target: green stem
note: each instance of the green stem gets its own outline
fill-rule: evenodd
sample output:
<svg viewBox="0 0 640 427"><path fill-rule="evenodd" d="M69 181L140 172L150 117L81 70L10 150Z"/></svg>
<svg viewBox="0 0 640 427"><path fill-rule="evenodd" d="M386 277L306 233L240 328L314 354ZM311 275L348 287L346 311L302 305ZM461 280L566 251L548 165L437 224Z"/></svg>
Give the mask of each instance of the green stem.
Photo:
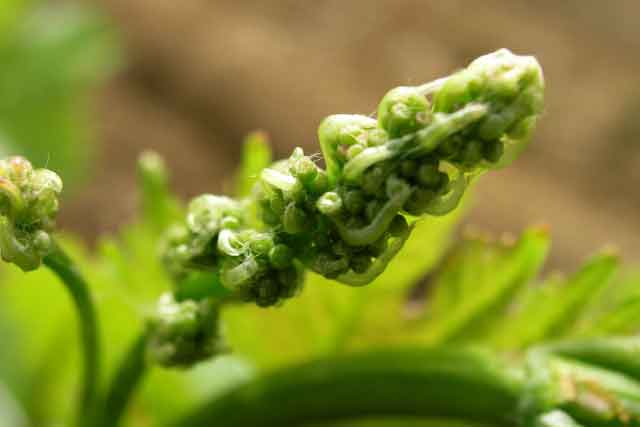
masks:
<svg viewBox="0 0 640 427"><path fill-rule="evenodd" d="M133 394L145 376L147 369L146 353L147 341L147 333L143 332L134 342L129 349L120 364L107 390L101 414L101 419L99 420L101 427L116 427L119 423L130 400Z"/></svg>
<svg viewBox="0 0 640 427"><path fill-rule="evenodd" d="M100 363L99 356L99 335L96 311L89 290L89 286L74 263L54 241L51 253L43 259L44 264L56 274L68 289L78 314L80 335L83 349L84 365L84 378L80 398L78 402L80 425L84 425L91 419L97 396Z"/></svg>
<svg viewBox="0 0 640 427"><path fill-rule="evenodd" d="M215 425L228 427L271 426L294 426L306 423L339 421L374 416L448 417L501 426L513 425L517 417L518 403L524 387L521 379L513 372L485 353L441 348L437 349L411 349L375 352L322 360L286 369L248 383L217 399L212 400L173 426L200 427Z"/></svg>
<svg viewBox="0 0 640 427"><path fill-rule="evenodd" d="M640 337L634 336L629 337L614 337L600 338L578 341L570 341L549 345L546 349L553 354L569 358L594 365L626 375L636 380L640 380Z"/></svg>
<svg viewBox="0 0 640 427"><path fill-rule="evenodd" d="M372 264L366 272L359 274L354 272L350 272L340 275L336 280L344 284L355 287L365 286L370 283L384 272L387 266L401 249L404 245L414 227L410 226L404 233L396 238L393 242Z"/></svg>

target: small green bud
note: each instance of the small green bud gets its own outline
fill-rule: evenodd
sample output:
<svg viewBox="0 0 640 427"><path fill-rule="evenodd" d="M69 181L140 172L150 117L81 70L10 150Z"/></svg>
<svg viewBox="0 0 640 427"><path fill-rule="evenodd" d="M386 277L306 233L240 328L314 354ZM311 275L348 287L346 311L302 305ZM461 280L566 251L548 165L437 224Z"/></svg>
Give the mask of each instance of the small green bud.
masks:
<svg viewBox="0 0 640 427"><path fill-rule="evenodd" d="M374 166L363 175L362 182L362 187L365 192L370 195L376 195L380 190L380 188L384 182L386 176L384 168L380 165Z"/></svg>
<svg viewBox="0 0 640 427"><path fill-rule="evenodd" d="M36 252L44 255L49 253L53 243L50 235L42 230L39 230L35 232L33 240L33 245Z"/></svg>
<svg viewBox="0 0 640 427"><path fill-rule="evenodd" d="M544 81L541 68L535 58L530 56L517 56L504 48L474 60L466 69L448 78L444 84L434 96L434 109L438 112L451 113L473 103L478 103L488 108L488 114L473 131L475 137L484 141L496 141L524 120L534 118L541 113L544 94Z"/></svg>
<svg viewBox="0 0 640 427"><path fill-rule="evenodd" d="M379 128L375 128L368 131L367 138L367 144L369 147L373 147L382 145L388 142L389 138L388 133L384 130Z"/></svg>
<svg viewBox="0 0 640 427"><path fill-rule="evenodd" d="M278 190L275 190L269 199L269 206L272 211L277 215L283 215L286 204L283 195L282 191Z"/></svg>
<svg viewBox="0 0 640 427"><path fill-rule="evenodd" d="M430 106L428 101L417 87L398 87L388 92L383 98L378 107L378 119L380 126L388 132L391 137L398 137L415 131L427 125L430 121Z"/></svg>
<svg viewBox="0 0 640 427"><path fill-rule="evenodd" d="M366 138L362 141L359 140L360 135L364 134L363 130L376 128L377 124L376 120L370 117L362 115L352 115L340 114L326 117L318 128L318 136L327 168L328 179L330 184L335 184L339 179L342 173L341 169L343 161L339 157L339 148L345 146L360 142L366 143Z"/></svg>
<svg viewBox="0 0 640 427"><path fill-rule="evenodd" d="M449 159L454 157L460 152L463 145L465 141L458 135L453 135L445 140L439 147L437 151L440 156L444 159Z"/></svg>
<svg viewBox="0 0 640 427"><path fill-rule="evenodd" d="M324 193L328 190L329 184L327 176L327 173L320 169L318 169L318 172L312 182L308 184L308 188L311 193L315 195L319 195Z"/></svg>
<svg viewBox="0 0 640 427"><path fill-rule="evenodd" d="M440 184L441 180L441 174L438 168L438 164L424 164L419 167L417 174L418 183L422 186L426 187L435 188Z"/></svg>
<svg viewBox="0 0 640 427"><path fill-rule="evenodd" d="M362 254L359 254L352 257L350 263L350 267L355 273L362 274L368 270L372 263L370 256Z"/></svg>
<svg viewBox="0 0 640 427"><path fill-rule="evenodd" d="M0 167L0 171L2 171L2 175L6 177L13 182L16 186L21 187L25 186L28 182L33 171L32 165L28 160L23 157L17 156L16 156L1 160L2 164Z"/></svg>
<svg viewBox="0 0 640 427"><path fill-rule="evenodd" d="M482 153L485 160L491 163L497 163L501 158L504 151L504 144L498 140L493 140L495 141L485 142L483 145Z"/></svg>
<svg viewBox="0 0 640 427"><path fill-rule="evenodd" d="M222 219L228 216L234 216L239 219L243 219L243 208L241 204L229 197L206 194L195 198L189 204L187 216L187 225L192 232L198 234L204 233L212 236L218 232L220 228Z"/></svg>
<svg viewBox="0 0 640 427"><path fill-rule="evenodd" d="M261 211L261 216L262 220L265 224L272 225L278 225L280 222L281 217L277 214L268 206L262 206Z"/></svg>
<svg viewBox="0 0 640 427"><path fill-rule="evenodd" d="M283 244L276 244L269 252L269 260L272 266L277 269L282 269L287 267L291 264L293 256L291 249L287 246Z"/></svg>
<svg viewBox="0 0 640 427"><path fill-rule="evenodd" d="M342 207L342 200L340 196L335 192L326 192L317 200L316 205L317 208L322 214L332 216L337 214L341 211Z"/></svg>
<svg viewBox="0 0 640 427"><path fill-rule="evenodd" d="M297 207L295 203L290 203L285 209L283 220L283 227L285 232L292 234L300 233L305 231L309 227L308 221L309 219L304 211L298 207Z"/></svg>
<svg viewBox="0 0 640 427"><path fill-rule="evenodd" d="M267 255L274 246L273 237L268 233L255 233L251 238L249 242L249 246L251 250L254 254L263 255Z"/></svg>
<svg viewBox="0 0 640 427"><path fill-rule="evenodd" d="M267 277L262 279L256 284L252 290L256 305L263 308L269 307L275 305L279 301L280 287L278 282L275 278Z"/></svg>
<svg viewBox="0 0 640 427"><path fill-rule="evenodd" d="M337 258L333 254L329 253L321 252L317 256L313 262L312 267L314 271L328 278L334 278L348 271L349 267L349 263L348 259L343 257Z"/></svg>
<svg viewBox="0 0 640 427"><path fill-rule="evenodd" d="M346 210L352 214L358 214L363 211L366 202L365 197L362 191L358 190L349 190L344 193L343 199Z"/></svg>
<svg viewBox="0 0 640 427"><path fill-rule="evenodd" d="M365 148L365 146L361 144L355 144L351 146L350 146L346 153L346 157L348 160L352 159L362 152Z"/></svg>
<svg viewBox="0 0 640 427"><path fill-rule="evenodd" d="M251 283L257 276L260 271L260 264L251 256L249 256L240 261L235 257L225 259L220 268L220 279L223 286L232 291L238 291L249 286Z"/></svg>
<svg viewBox="0 0 640 427"><path fill-rule="evenodd" d="M339 143L344 146L349 146L359 144L366 144L367 136L367 128L361 124L351 124L344 127L340 130ZM375 123L371 121L371 126L375 126Z"/></svg>
<svg viewBox="0 0 640 427"><path fill-rule="evenodd" d="M62 189L62 182L55 172L44 169L33 169L32 164L22 157L11 157L0 161L0 254L5 261L14 263L26 272L37 268L51 247L51 238L49 234L53 229L58 209L58 197Z"/></svg>
<svg viewBox="0 0 640 427"><path fill-rule="evenodd" d="M396 215L389 226L389 232L392 236L397 237L405 233L408 228L408 224L404 216L400 215Z"/></svg>
<svg viewBox="0 0 640 427"><path fill-rule="evenodd" d="M427 206L436 196L436 192L432 190L423 188L417 188L412 194L410 198L407 202L403 207L405 211L412 215L418 216L423 214L423 211Z"/></svg>
<svg viewBox="0 0 640 427"><path fill-rule="evenodd" d="M385 189L387 198L391 199L396 195L404 191L408 188L408 184L402 179L392 174L387 180Z"/></svg>
<svg viewBox="0 0 640 427"><path fill-rule="evenodd" d="M284 269L278 272L278 280L280 284L280 298L290 298L299 293L302 288L304 280L304 275L302 269L295 266Z"/></svg>
<svg viewBox="0 0 640 427"><path fill-rule="evenodd" d="M304 184L307 184L313 181L316 175L318 170L314 162L309 157L305 156L301 148L297 147L289 160L289 169L292 175L298 179Z"/></svg>
<svg viewBox="0 0 640 427"><path fill-rule="evenodd" d="M191 300L177 302L169 292L161 296L155 313L149 321L149 338L147 352L151 360L165 367L187 367L211 357L224 351L226 347L220 335L218 307L211 300L205 300L198 302Z"/></svg>
<svg viewBox="0 0 640 427"><path fill-rule="evenodd" d="M403 177L407 178L411 178L412 177L417 173L418 169L418 165L416 161L412 160L404 160L400 165L400 173Z"/></svg>
<svg viewBox="0 0 640 427"><path fill-rule="evenodd" d="M472 168L478 165L482 161L483 157L483 143L478 140L470 140L464 148L461 161L462 165L468 168Z"/></svg>
<svg viewBox="0 0 640 427"><path fill-rule="evenodd" d="M514 124L512 128L509 129L508 134L509 138L516 140L528 140L531 136L532 133L535 128L537 120L535 116L531 116L521 120Z"/></svg>
<svg viewBox="0 0 640 427"><path fill-rule="evenodd" d="M165 233L160 242L161 253L161 259L168 272L174 277L181 277L185 272L185 266L192 254L189 247L190 239L190 233L186 226L180 225L175 225L170 227Z"/></svg>

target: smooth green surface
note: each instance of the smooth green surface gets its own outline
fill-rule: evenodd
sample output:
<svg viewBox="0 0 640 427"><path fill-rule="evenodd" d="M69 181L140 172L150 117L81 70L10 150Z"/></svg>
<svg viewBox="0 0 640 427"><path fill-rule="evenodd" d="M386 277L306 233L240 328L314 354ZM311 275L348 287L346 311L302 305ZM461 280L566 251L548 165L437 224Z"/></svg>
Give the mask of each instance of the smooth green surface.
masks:
<svg viewBox="0 0 640 427"><path fill-rule="evenodd" d="M216 399L173 425L188 427L206 426L216 424L228 427L273 426L293 426L305 423L336 420L378 415L393 416L453 417L499 425L512 425L522 385L510 371L487 354L470 351L438 349L430 350L398 350L380 351L320 361L287 368L240 387L221 398Z"/></svg>
<svg viewBox="0 0 640 427"><path fill-rule="evenodd" d="M101 361L101 350L99 345L100 333L95 305L88 284L72 260L64 252L56 243L51 253L44 258L44 264L58 276L69 292L74 303L78 318L84 367L83 383L77 403L79 414L79 426L85 426L94 414L99 385Z"/></svg>

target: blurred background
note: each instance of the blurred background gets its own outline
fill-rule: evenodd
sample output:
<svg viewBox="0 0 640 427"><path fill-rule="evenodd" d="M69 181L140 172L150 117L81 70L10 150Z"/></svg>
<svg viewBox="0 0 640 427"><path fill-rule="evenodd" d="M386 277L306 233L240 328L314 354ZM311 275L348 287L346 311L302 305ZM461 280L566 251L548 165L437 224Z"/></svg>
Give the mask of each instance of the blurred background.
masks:
<svg viewBox="0 0 640 427"><path fill-rule="evenodd" d="M478 188L466 222L494 232L516 232L532 222L549 223L554 239L551 265L571 267L593 249L609 243L617 245L628 261L640 256L640 119L640 3L634 0L607 2L577 0L528 2L523 0L447 1L319 1L103 0L92 2L2 0L0 7L0 144L4 152L28 154L40 166L47 165L62 172L67 188L60 225L92 240L132 220L135 210L135 160L140 151L151 147L165 156L172 171L175 191L185 198L204 192L222 192L238 160L243 135L258 128L270 134L277 156L285 156L298 144L308 152L317 151L316 127L324 116L334 113L371 113L386 90L398 85L423 83L461 68L480 55L502 47L537 56L545 71L547 88L546 110L533 144L512 168L485 176Z"/></svg>

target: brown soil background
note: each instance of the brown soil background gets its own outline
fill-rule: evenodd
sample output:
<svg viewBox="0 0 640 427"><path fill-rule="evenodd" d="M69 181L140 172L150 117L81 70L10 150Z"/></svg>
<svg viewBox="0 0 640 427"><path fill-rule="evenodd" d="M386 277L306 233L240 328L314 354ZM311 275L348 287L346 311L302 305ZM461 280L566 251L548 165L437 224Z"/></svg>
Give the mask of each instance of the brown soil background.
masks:
<svg viewBox="0 0 640 427"><path fill-rule="evenodd" d="M91 237L131 220L135 210L135 158L142 149L153 148L165 155L172 170L175 190L186 198L202 192L221 192L239 156L241 138L249 131L261 128L270 134L278 156L285 156L298 144L308 152L317 151L316 128L322 117L334 113L370 113L386 90L394 86L424 82L459 69L475 57L501 47L537 56L544 68L547 85L546 112L531 148L510 169L487 175L477 189L475 207L466 221L493 232L517 232L529 223L548 222L554 237L553 264L571 266L603 244L615 243L628 260L640 260L640 4L637 0L601 1L570 0L561 2L549 0L420 1L412 0L362 1L100 0L100 4L121 31L128 65L99 91L95 116L101 141L92 183L65 207L62 224Z"/></svg>

